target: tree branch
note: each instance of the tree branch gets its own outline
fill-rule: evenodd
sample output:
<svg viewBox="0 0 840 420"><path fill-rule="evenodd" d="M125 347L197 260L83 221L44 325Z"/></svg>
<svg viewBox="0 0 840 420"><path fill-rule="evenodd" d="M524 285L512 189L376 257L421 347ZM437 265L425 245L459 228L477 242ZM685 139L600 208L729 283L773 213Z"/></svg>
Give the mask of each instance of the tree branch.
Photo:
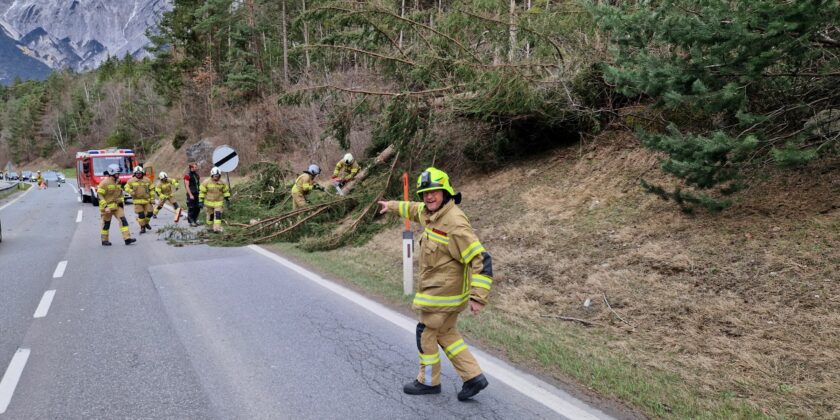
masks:
<svg viewBox="0 0 840 420"><path fill-rule="evenodd" d="M303 45L295 48L311 49L312 48L330 48L346 50L368 55L383 59L395 61L414 66L418 65L415 62L396 57L388 56L374 52L356 48L347 46L340 45L324 44L310 44L308 45Z"/></svg>

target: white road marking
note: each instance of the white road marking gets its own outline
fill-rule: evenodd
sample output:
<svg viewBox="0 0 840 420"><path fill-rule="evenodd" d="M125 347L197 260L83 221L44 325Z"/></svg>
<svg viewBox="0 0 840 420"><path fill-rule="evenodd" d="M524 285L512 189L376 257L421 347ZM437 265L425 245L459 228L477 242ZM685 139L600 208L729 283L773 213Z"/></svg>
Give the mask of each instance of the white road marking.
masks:
<svg viewBox="0 0 840 420"><path fill-rule="evenodd" d="M80 223L82 221L83 215L83 210L79 209L81 210L78 210L76 219L76 223Z"/></svg>
<svg viewBox="0 0 840 420"><path fill-rule="evenodd" d="M46 316L55 295L56 290L49 290L44 293L39 305L35 311L34 318L42 318Z"/></svg>
<svg viewBox="0 0 840 420"><path fill-rule="evenodd" d="M29 189L28 189L22 194L13 200L6 204L1 207L0 206L0 211L11 205L21 199L27 194L35 188L30 187Z"/></svg>
<svg viewBox="0 0 840 420"><path fill-rule="evenodd" d="M10 403L16 387L30 354L30 349L24 349L22 348L17 350L0 383L0 414L5 413Z"/></svg>
<svg viewBox="0 0 840 420"><path fill-rule="evenodd" d="M82 202L82 201L81 197L77 197L77 202Z"/></svg>
<svg viewBox="0 0 840 420"><path fill-rule="evenodd" d="M54 272L53 277L54 278L59 278L63 276L68 262L66 261L61 261L57 266Z"/></svg>
<svg viewBox="0 0 840 420"><path fill-rule="evenodd" d="M533 376L520 371L508 365L504 362L477 349L470 348L487 374L561 415L571 419L610 419L611 417L593 407ZM372 300L344 287L329 281L257 245L249 245L248 248L303 276L311 281L343 297L412 334L416 332L416 321L394 311Z"/></svg>
<svg viewBox="0 0 840 420"><path fill-rule="evenodd" d="M78 190L74 184L70 183L65 183L68 185L72 187L74 191L74 193L78 193ZM81 198L78 199L81 200Z"/></svg>

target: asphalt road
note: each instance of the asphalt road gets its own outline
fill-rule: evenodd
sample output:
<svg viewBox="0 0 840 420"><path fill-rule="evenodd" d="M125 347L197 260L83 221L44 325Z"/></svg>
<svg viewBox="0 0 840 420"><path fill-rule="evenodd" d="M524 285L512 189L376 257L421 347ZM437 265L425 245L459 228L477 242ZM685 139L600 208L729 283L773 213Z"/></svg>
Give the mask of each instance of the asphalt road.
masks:
<svg viewBox="0 0 840 420"><path fill-rule="evenodd" d="M124 246L115 225L111 230L113 247L100 246L98 209L80 202L70 183L63 187L31 191L0 204L4 238L0 246L0 374L0 420L39 418L145 418L294 419L356 418L373 419L462 418L501 419L606 417L603 413L478 351L491 385L471 402L457 402L460 381L446 360L443 364L443 394L432 396L407 396L400 389L417 374L416 347L410 320L257 248L170 247L155 234L140 235L137 245ZM172 217L165 212L151 224L160 227ZM130 213L131 231L136 236L138 229Z"/></svg>

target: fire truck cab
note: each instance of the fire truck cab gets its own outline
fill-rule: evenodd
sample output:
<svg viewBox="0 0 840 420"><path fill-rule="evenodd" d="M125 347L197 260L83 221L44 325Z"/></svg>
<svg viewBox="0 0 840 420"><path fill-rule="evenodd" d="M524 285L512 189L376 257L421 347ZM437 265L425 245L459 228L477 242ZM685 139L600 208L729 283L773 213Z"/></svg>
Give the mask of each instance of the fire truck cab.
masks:
<svg viewBox="0 0 840 420"><path fill-rule="evenodd" d="M98 150L90 150L83 152L77 152L76 157L76 167L77 181L82 202L86 203L89 202L98 207L99 201L98 196L96 191L99 183L105 177L104 173L111 164L116 164L120 169L119 182L124 185L132 177L132 170L137 164L135 153L130 149L102 149Z"/></svg>

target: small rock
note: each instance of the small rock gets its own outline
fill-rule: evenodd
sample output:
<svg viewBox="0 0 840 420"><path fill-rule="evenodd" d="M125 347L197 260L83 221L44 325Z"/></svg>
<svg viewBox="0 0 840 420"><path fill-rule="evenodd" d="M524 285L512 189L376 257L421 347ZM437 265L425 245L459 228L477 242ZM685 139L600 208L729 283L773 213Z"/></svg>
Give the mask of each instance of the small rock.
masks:
<svg viewBox="0 0 840 420"><path fill-rule="evenodd" d="M583 304L583 305L585 308L589 308L591 305L591 299L587 298Z"/></svg>

